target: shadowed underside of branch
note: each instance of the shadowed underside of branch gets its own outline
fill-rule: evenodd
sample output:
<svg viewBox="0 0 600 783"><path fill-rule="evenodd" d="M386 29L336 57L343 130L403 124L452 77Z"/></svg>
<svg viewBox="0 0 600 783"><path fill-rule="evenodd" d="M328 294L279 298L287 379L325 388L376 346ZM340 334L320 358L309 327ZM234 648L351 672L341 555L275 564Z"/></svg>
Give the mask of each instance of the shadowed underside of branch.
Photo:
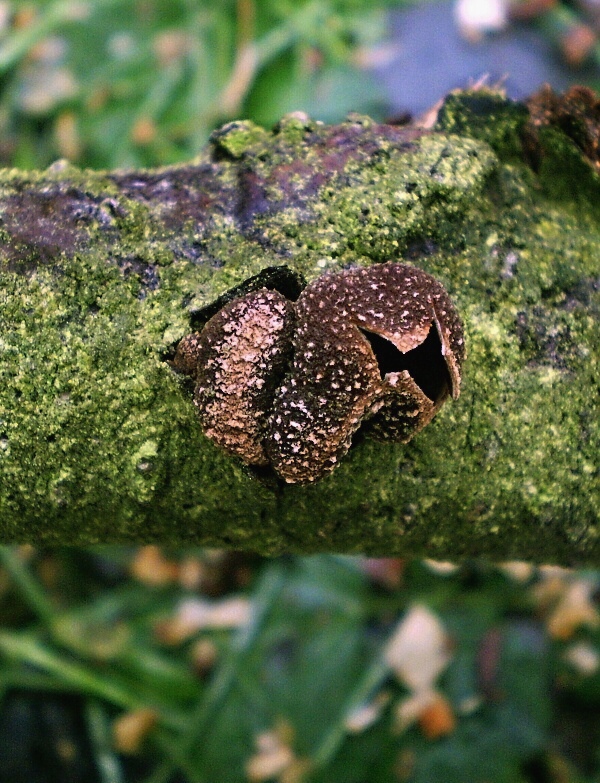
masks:
<svg viewBox="0 0 600 783"><path fill-rule="evenodd" d="M600 564L599 398L600 374L600 179L583 138L586 107L570 110L570 125L547 97L529 110L490 92L450 95L433 130L379 125L357 116L330 128L290 114L271 133L246 122L232 123L214 134L210 147L191 164L162 170L104 173L82 171L61 163L42 173L0 172L0 539L57 544L155 540L252 549L267 553L328 551L412 555L449 559L473 556ZM383 443L358 435L342 464L328 477L305 487L261 482L202 435L187 385L169 364L178 341L199 326L207 308L224 293L270 266L287 267L309 282L327 272L388 261L411 263L436 277L448 291L464 322L467 351L460 399L447 403L434 421L406 445Z"/></svg>

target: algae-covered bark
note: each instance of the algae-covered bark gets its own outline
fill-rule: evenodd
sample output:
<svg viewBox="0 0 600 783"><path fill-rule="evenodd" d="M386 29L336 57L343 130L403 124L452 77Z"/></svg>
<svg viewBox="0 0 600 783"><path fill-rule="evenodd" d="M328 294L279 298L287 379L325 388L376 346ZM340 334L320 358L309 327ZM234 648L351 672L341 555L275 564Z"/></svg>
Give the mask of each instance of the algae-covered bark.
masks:
<svg viewBox="0 0 600 783"><path fill-rule="evenodd" d="M4 171L0 178L0 531L1 540L55 543L156 540L254 549L268 553L324 550L453 558L472 556L599 563L600 180L592 165L563 129L535 130L524 107L491 94L467 93L449 98L434 132L378 125L358 116L331 128L292 114L271 133L247 123L234 123L217 132L204 155L184 166L153 171L95 173L59 164L42 173ZM263 484L201 434L187 385L168 363L179 340L193 329L195 313L264 268L285 265L310 281L327 271L402 259L435 276L450 294L464 321L467 349L460 400L447 403L433 422L406 446L358 439L336 472L307 487Z"/></svg>

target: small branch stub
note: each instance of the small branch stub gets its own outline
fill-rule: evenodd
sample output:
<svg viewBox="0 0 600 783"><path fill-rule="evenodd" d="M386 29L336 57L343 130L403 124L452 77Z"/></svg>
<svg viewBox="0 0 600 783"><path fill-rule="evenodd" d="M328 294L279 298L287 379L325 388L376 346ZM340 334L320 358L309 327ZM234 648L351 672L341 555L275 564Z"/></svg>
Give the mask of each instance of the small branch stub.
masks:
<svg viewBox="0 0 600 783"><path fill-rule="evenodd" d="M209 320L204 329L181 340L172 366L194 378L194 400L204 432L214 442L249 465L269 466L287 483L312 483L332 471L351 445L353 435L362 425L372 437L406 443L433 418L448 396L458 398L465 344L460 318L445 289L435 278L419 269L404 264L387 263L322 276L306 287L294 304L278 292L261 288L231 301Z"/></svg>

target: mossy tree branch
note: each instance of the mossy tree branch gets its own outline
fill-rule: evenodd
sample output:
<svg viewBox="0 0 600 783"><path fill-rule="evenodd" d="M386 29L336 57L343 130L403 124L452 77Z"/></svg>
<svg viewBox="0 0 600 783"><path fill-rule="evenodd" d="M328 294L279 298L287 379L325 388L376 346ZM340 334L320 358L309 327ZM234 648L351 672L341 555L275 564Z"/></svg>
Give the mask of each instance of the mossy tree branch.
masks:
<svg viewBox="0 0 600 783"><path fill-rule="evenodd" d="M271 134L248 123L234 123L217 132L205 153L188 165L152 171L95 173L59 164L40 174L6 170L0 176L0 539L66 544L150 540L255 549L266 553L330 551L414 555L448 559L475 556L600 564L599 516L600 388L600 177L576 141L557 122L533 123L525 107L482 92L449 97L434 131L378 125L358 116L331 128L291 115ZM266 486L203 436L187 388L168 362L178 341L191 331L196 313L230 289L267 267L286 265L309 281L329 270L403 259L434 275L448 290L465 323L467 357L460 400L447 403L436 419L407 446L358 439L335 473L309 486Z"/></svg>

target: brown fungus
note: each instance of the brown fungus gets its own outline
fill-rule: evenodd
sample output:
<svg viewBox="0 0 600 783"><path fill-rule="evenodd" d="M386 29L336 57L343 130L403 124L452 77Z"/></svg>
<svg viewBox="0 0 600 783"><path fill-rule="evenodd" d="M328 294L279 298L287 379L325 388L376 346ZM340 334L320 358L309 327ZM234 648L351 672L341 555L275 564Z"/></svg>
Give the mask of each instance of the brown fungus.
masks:
<svg viewBox="0 0 600 783"><path fill-rule="evenodd" d="M464 345L459 317L443 287L432 277L419 269L400 264L388 263L322 277L307 287L296 304L296 327L291 368L276 393L265 448L275 471L288 482L312 482L331 471L349 448L353 434L364 422L377 437L406 442L431 420L448 395L458 397Z"/></svg>
<svg viewBox="0 0 600 783"><path fill-rule="evenodd" d="M320 277L305 288L295 304L288 301L279 293L262 289L234 300L212 317L202 332L191 335L180 342L174 366L196 377L195 401L206 435L233 454L240 456L248 465L271 466L277 475L288 483L314 483L335 468L361 424L376 438L406 442L431 420L449 395L458 398L464 349L462 328L459 316L444 288L429 274L404 264L386 263Z"/></svg>
<svg viewBox="0 0 600 783"><path fill-rule="evenodd" d="M268 465L263 445L266 416L278 381L288 360L294 323L293 304L280 294L263 288L231 301L209 320L202 332L189 335L180 342L173 364L176 370L195 377L194 400L205 435L249 465Z"/></svg>

